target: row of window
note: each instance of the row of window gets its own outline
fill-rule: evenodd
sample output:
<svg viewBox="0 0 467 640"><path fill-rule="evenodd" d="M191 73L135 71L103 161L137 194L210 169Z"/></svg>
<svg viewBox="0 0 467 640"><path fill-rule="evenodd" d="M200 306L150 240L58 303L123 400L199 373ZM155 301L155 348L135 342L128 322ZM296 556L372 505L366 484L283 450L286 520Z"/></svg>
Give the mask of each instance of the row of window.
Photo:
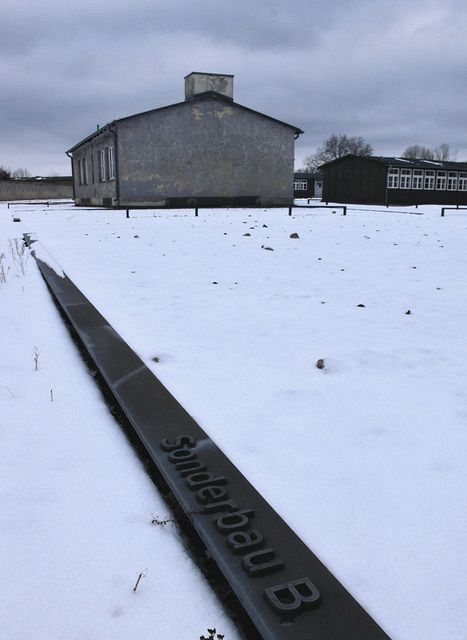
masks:
<svg viewBox="0 0 467 640"><path fill-rule="evenodd" d="M98 151L98 181L101 182L110 181L115 179L115 171L114 150L114 146L110 146ZM88 160L86 156L78 160L78 177L80 185L88 184L89 180L88 167ZM94 154L91 154L90 158L91 172L91 179L92 183L95 183L95 175Z"/></svg>
<svg viewBox="0 0 467 640"><path fill-rule="evenodd" d="M295 179L293 183L293 189L294 191L307 190L308 186L308 181L305 179Z"/></svg>
<svg viewBox="0 0 467 640"><path fill-rule="evenodd" d="M442 171L415 169L409 169L389 168L387 178L387 187L390 189L410 189L419 190L421 189L430 190L467 191L467 171L460 172L454 171Z"/></svg>

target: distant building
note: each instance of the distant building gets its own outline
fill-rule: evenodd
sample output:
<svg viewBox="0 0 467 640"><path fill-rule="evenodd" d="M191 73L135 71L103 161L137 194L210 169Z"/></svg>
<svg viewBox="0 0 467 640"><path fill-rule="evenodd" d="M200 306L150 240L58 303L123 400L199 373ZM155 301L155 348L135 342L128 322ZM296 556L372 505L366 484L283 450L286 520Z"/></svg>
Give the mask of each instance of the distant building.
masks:
<svg viewBox="0 0 467 640"><path fill-rule="evenodd" d="M192 206L260 205L285 206L293 203L293 187L294 140L303 132L299 128L233 102L233 75L192 73L185 77L185 101L116 120L99 129L75 145L67 152L72 159L75 203L79 205L162 207Z"/></svg>
<svg viewBox="0 0 467 640"><path fill-rule="evenodd" d="M323 178L322 173L318 172L313 173L307 172L295 172L293 185L294 193L294 198L321 198L322 194Z"/></svg>
<svg viewBox="0 0 467 640"><path fill-rule="evenodd" d="M329 202L395 205L434 204L467 204L467 163L402 159L404 158L348 155L325 164L321 167L324 177L323 200Z"/></svg>

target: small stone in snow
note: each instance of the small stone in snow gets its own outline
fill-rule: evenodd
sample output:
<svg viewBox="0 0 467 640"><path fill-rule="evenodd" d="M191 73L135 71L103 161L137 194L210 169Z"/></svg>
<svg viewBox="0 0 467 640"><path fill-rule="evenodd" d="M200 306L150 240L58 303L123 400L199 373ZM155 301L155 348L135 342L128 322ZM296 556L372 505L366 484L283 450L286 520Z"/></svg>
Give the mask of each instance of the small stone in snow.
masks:
<svg viewBox="0 0 467 640"><path fill-rule="evenodd" d="M411 315L411 311L409 308L405 313L405 315Z"/></svg>
<svg viewBox="0 0 467 640"><path fill-rule="evenodd" d="M265 224L261 225L264 227L262 228L267 228L269 227Z"/></svg>
<svg viewBox="0 0 467 640"><path fill-rule="evenodd" d="M250 236L252 235L248 232L244 234L242 235L244 236Z"/></svg>
<svg viewBox="0 0 467 640"><path fill-rule="evenodd" d="M159 357L155 356L152 359L153 362L157 363L161 362L160 361Z"/></svg>
<svg viewBox="0 0 467 640"><path fill-rule="evenodd" d="M271 247L268 247L264 246L264 248L263 246L264 250L273 251L275 250Z"/></svg>
<svg viewBox="0 0 467 640"><path fill-rule="evenodd" d="M212 284L217 285L218 283L219 282L213 281Z"/></svg>
<svg viewBox="0 0 467 640"><path fill-rule="evenodd" d="M139 238L139 236L138 235L134 235L134 238Z"/></svg>
<svg viewBox="0 0 467 640"><path fill-rule="evenodd" d="M365 308L365 305L360 303L360 304L357 305L357 307L361 308Z"/></svg>
<svg viewBox="0 0 467 640"><path fill-rule="evenodd" d="M299 238L299 234L295 232L290 235L291 240L292 239L297 239Z"/></svg>
<svg viewBox="0 0 467 640"><path fill-rule="evenodd" d="M322 358L318 359L316 363L316 367L319 369L323 369L325 368L325 364L324 359L320 359Z"/></svg>
<svg viewBox="0 0 467 640"><path fill-rule="evenodd" d="M13 220L13 222L21 222L21 219L16 217L14 217Z"/></svg>

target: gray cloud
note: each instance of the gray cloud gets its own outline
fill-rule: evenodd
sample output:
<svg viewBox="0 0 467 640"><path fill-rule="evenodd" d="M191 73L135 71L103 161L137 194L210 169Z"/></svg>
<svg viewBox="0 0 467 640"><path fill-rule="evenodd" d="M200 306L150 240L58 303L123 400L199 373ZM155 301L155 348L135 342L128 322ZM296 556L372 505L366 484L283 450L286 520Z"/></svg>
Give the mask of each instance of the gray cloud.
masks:
<svg viewBox="0 0 467 640"><path fill-rule="evenodd" d="M459 159L467 159L466 116L467 87L465 79L467 8L462 0L446 0L442 3L429 0L327 0L286 2L282 0L238 0L235 4L214 0L60 1L31 2L3 0L0 28L0 164L29 167L35 174L70 170L64 150L102 124L116 117L183 100L183 76L193 70L235 73L235 100L303 128L307 132L297 141L297 164L333 131L367 137L378 154L398 154L407 144L419 143L434 146L445 141L459 151Z"/></svg>

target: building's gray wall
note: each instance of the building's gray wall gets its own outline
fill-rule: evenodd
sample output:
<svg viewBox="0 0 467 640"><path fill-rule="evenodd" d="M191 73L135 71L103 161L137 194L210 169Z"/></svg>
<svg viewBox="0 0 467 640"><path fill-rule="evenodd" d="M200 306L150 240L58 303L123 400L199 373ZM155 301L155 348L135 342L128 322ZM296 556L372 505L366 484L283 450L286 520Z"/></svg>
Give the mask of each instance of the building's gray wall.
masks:
<svg viewBox="0 0 467 640"><path fill-rule="evenodd" d="M210 98L201 101L187 102L169 109L152 112L118 122L118 157L120 192L120 204L148 205L157 203L164 204L167 198L224 198L253 197L263 204L289 204L293 203L294 129L220 100Z"/></svg>
<svg viewBox="0 0 467 640"><path fill-rule="evenodd" d="M0 181L0 201L13 200L38 200L65 199L72 198L73 194L71 184L59 184L45 181L39 181L33 180L29 181L23 180L14 180L12 181Z"/></svg>
<svg viewBox="0 0 467 640"><path fill-rule="evenodd" d="M116 204L116 180L101 182L99 180L98 154L100 150L110 146L114 146L114 134L108 130L103 130L101 134L84 144L74 151L72 155L74 184L75 190L75 204L81 204L102 205L105 199L111 199L110 204ZM79 185L79 170L78 161L86 156L88 171L88 184Z"/></svg>

